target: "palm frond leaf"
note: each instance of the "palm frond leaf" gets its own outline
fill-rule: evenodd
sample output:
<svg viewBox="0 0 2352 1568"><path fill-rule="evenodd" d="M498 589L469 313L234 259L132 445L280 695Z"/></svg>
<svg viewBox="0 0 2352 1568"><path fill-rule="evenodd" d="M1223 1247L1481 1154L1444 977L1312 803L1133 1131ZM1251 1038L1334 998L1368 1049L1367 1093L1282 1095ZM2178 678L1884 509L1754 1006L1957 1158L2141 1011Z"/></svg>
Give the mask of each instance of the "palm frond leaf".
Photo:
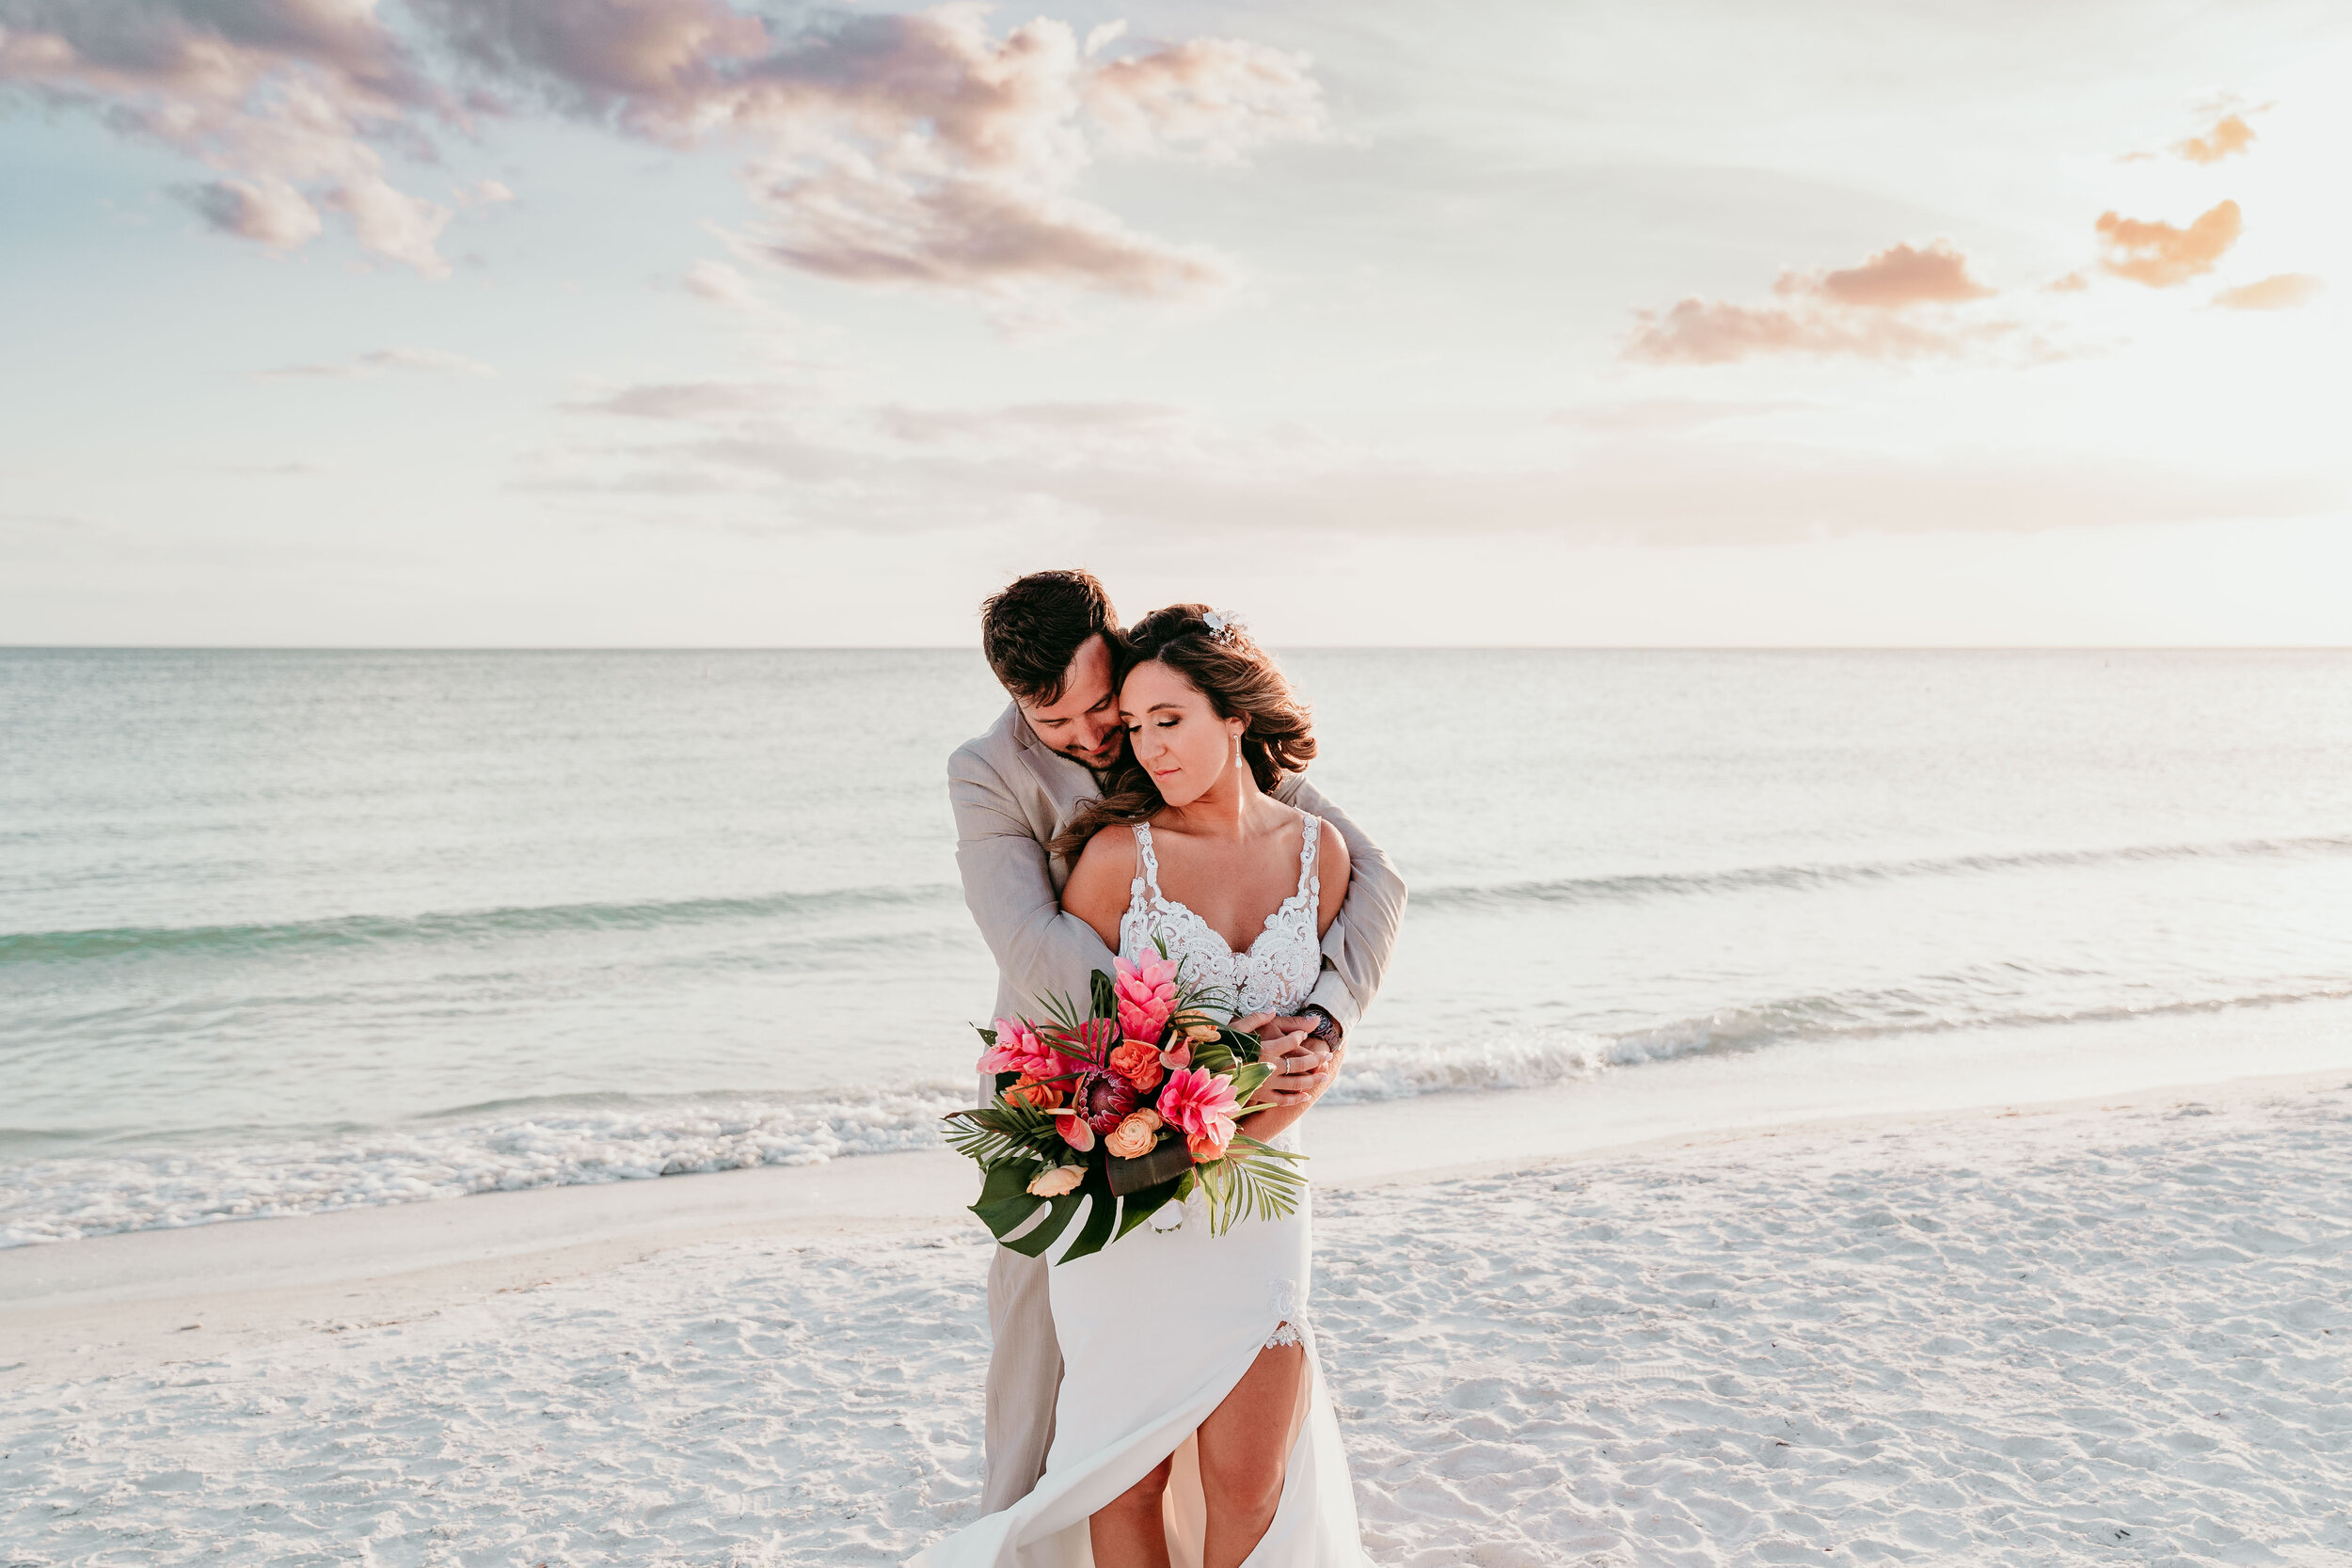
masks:
<svg viewBox="0 0 2352 1568"><path fill-rule="evenodd" d="M1295 1213L1308 1180L1294 1165L1305 1157L1237 1133L1226 1157L1194 1170L1208 1207L1211 1233L1221 1236L1245 1218L1277 1219Z"/></svg>
<svg viewBox="0 0 2352 1568"><path fill-rule="evenodd" d="M986 1106L961 1109L945 1115L943 1135L951 1148L987 1167L1015 1160L1038 1161L1041 1155L1052 1152L1057 1135L1052 1117L1023 1101L1000 1098Z"/></svg>

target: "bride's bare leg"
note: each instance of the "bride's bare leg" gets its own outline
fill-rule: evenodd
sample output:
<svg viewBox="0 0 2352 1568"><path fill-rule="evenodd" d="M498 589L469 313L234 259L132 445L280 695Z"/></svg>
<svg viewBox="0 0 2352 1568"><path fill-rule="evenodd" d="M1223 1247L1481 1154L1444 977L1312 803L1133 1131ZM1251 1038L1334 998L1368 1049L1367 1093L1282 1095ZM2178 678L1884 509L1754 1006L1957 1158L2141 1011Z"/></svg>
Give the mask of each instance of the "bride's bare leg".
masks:
<svg viewBox="0 0 2352 1568"><path fill-rule="evenodd" d="M1162 1498L1171 1472L1172 1457L1165 1460L1114 1501L1089 1517L1089 1534L1096 1568L1169 1568L1162 1512Z"/></svg>
<svg viewBox="0 0 2352 1568"><path fill-rule="evenodd" d="M1305 1346L1294 1344L1262 1348L1250 1370L1198 1430L1199 1457L1207 1513L1202 1568L1236 1568L1255 1547L1274 1518L1283 1487L1290 1438L1298 1403L1305 1394Z"/></svg>

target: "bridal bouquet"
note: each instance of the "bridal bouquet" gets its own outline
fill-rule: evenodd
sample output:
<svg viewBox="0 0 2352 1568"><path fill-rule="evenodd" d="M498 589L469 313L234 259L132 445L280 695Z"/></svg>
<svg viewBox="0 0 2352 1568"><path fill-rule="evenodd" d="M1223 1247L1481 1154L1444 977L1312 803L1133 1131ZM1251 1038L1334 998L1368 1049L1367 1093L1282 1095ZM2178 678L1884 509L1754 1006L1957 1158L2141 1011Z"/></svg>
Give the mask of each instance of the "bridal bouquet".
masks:
<svg viewBox="0 0 2352 1568"><path fill-rule="evenodd" d="M985 1171L984 1190L972 1210L1007 1246L1037 1257L1063 1233L1084 1197L1093 1197L1088 1220L1062 1260L1095 1253L1169 1204L1200 1193L1213 1234L1222 1234L1248 1212L1270 1219L1293 1213L1306 1180L1293 1165L1304 1156L1272 1148L1237 1131L1239 1120L1265 1107L1245 1103L1273 1071L1259 1060L1259 1041L1212 1016L1223 998L1212 989L1188 985L1163 949L1159 960L1116 960L1117 975L1093 974L1090 1011L1082 1017L1065 997L1045 998L1046 1022L1003 1019L978 1033L985 1045L977 1070L994 1075L996 1094L985 1106L947 1113L946 1141Z"/></svg>

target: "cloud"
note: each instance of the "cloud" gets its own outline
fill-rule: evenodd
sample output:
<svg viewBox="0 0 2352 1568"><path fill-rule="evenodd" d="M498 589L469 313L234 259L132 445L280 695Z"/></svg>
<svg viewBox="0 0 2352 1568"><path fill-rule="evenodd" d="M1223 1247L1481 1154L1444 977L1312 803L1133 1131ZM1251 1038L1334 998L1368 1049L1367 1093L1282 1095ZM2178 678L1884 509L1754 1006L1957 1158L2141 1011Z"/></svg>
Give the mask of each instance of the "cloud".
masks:
<svg viewBox="0 0 2352 1568"><path fill-rule="evenodd" d="M702 260L694 263L685 275L684 283L689 292L706 300L746 311L756 311L766 308L741 273L733 267L713 260Z"/></svg>
<svg viewBox="0 0 2352 1568"><path fill-rule="evenodd" d="M1029 286L1071 286L1150 298L1200 294L1225 285L1231 269L1201 251L1139 234L1071 193L1097 147L1229 161L1263 143L1320 135L1325 119L1318 87L1303 59L1241 40L1196 40L1114 56L1084 51L1068 24L1042 17L994 37L979 5L951 4L915 14L838 14L787 35L716 0L641 0L626 8L583 7L567 0L416 0L419 8L480 71L533 87L552 106L672 145L693 146L714 136L750 137L760 149L745 174L762 220L746 239L751 254L844 281L998 293ZM1097 30L1098 51L1116 40Z"/></svg>
<svg viewBox="0 0 2352 1568"><path fill-rule="evenodd" d="M1121 150L1196 155L1221 162L1236 161L1260 143L1276 139L1317 140L1326 131L1320 90L1305 58L1246 40L1201 39L1104 64L1083 77L1082 99L1109 145Z"/></svg>
<svg viewBox="0 0 2352 1568"><path fill-rule="evenodd" d="M1727 401L1681 398L1653 398L1565 409L1550 416L1551 422L1581 430L1608 435L1627 435L1692 430L1740 419L1809 410L1819 405L1796 400Z"/></svg>
<svg viewBox="0 0 2352 1568"><path fill-rule="evenodd" d="M2249 284L2225 290L2215 297L2214 304L2226 309L2247 310L2274 310L2300 307L2315 299L2325 287L2324 281L2313 275L2290 273L2272 276Z"/></svg>
<svg viewBox="0 0 2352 1568"><path fill-rule="evenodd" d="M493 368L482 362L446 351L393 348L367 353L346 361L302 364L281 367L256 372L264 379L316 378L370 378L390 369L485 377L496 375Z"/></svg>
<svg viewBox="0 0 2352 1568"><path fill-rule="evenodd" d="M2094 226L2111 252L2099 262L2104 272L2154 288L2175 287L2209 273L2238 238L2243 228L2240 210L2234 201L2225 200L2197 217L2185 230L2165 223L2127 219L2111 211L2103 214Z"/></svg>
<svg viewBox="0 0 2352 1568"><path fill-rule="evenodd" d="M1853 268L1803 275L1786 274L1775 286L1775 292L1787 294L1810 293L1838 304L1893 310L1922 303L1955 303L1990 296L1994 291L1969 276L1966 259L1941 240L1922 248L1900 243L1876 253Z"/></svg>
<svg viewBox="0 0 2352 1568"><path fill-rule="evenodd" d="M700 420L717 417L776 411L797 396L789 388L774 384L698 382L639 385L590 400L563 405L567 411L602 414L657 420Z"/></svg>
<svg viewBox="0 0 2352 1568"><path fill-rule="evenodd" d="M430 157L432 131L522 94L564 114L681 149L724 138L753 147L746 182L763 218L752 239L766 259L834 278L1004 295L1025 289L1075 287L1141 297L1195 296L1227 285L1232 269L1201 250L1138 233L1073 193L1099 150L1232 163L1258 146L1323 135L1326 110L1307 59L1249 41L1210 38L1131 46L1118 27L1097 28L1083 50L1069 24L1042 17L995 36L984 7L962 0L914 14L831 11L793 26L723 0L407 0L428 47L412 54L366 0L0 0L0 87L96 110L114 127L175 147L221 175L188 193L193 207L218 230L292 250L323 230L322 211L344 214L360 245L437 277L449 272L435 246L453 212L393 187L378 144ZM502 184L487 180L457 193L467 207L513 199ZM426 74L424 56L459 73L449 83Z"/></svg>
<svg viewBox="0 0 2352 1568"><path fill-rule="evenodd" d="M888 405L872 411L874 428L891 438L915 446L932 446L972 441L1039 441L1066 450L1072 442L1102 437L1142 436L1155 441L1186 420L1183 411L1166 404L1122 402L1033 404L984 409L928 409Z"/></svg>
<svg viewBox="0 0 2352 1568"><path fill-rule="evenodd" d="M1895 360L1964 356L2015 330L2014 324L1965 318L1949 309L1992 296L1996 292L1971 277L1965 257L1940 239L1923 247L1897 243L1851 268L1783 273L1772 291L1790 304L1753 306L1690 296L1662 311L1636 310L1637 325L1623 351L1625 358L1656 364L1721 364L1762 355L1801 354Z"/></svg>
<svg viewBox="0 0 2352 1568"><path fill-rule="evenodd" d="M185 188L183 193L189 205L215 230L256 241L281 249L294 249L320 234L323 225L317 211L294 186L273 176L258 175L252 182L226 180Z"/></svg>
<svg viewBox="0 0 2352 1568"><path fill-rule="evenodd" d="M1960 356L2013 329L2009 324L1992 323L1957 325L1771 307L1751 307L1692 296L1662 312L1636 311L1638 325L1624 352L1627 358L1656 364L1720 364L1762 355L1791 354L1892 360Z"/></svg>
<svg viewBox="0 0 2352 1568"><path fill-rule="evenodd" d="M2240 115L2231 114L2221 118L2205 136L2187 138L2174 145L2171 150L2186 160L2201 165L2209 165L2244 151L2255 138L2255 133Z"/></svg>
<svg viewBox="0 0 2352 1568"><path fill-rule="evenodd" d="M1197 248L1178 247L1136 232L1101 209L1040 189L982 179L907 177L851 159L812 171L806 162L771 166L757 195L768 210L768 224L751 237L758 251L777 262L839 280L988 293L1016 290L1024 285L1064 285L1146 298L1175 298L1213 293L1232 281L1232 269L1219 258Z"/></svg>
<svg viewBox="0 0 2352 1568"><path fill-rule="evenodd" d="M1116 536L1260 538L1266 532L1454 539L1464 533L1521 534L1647 545L1763 542L1850 533L1975 532L2300 515L2342 506L2342 480L2320 472L2219 476L2157 463L1987 459L1979 452L1912 457L1691 432L1672 408L1658 427L1585 444L1568 461L1477 464L1331 437L1300 440L1170 407L1115 404L931 408L847 407L813 399L793 406L701 407L643 444L581 446L542 458L528 483L538 490L635 496L692 491L745 497L742 525L775 533L819 527L902 534L1047 518Z"/></svg>
<svg viewBox="0 0 2352 1568"><path fill-rule="evenodd" d="M478 207L501 205L513 203L518 199L513 190L498 180L485 178L471 184L453 187L453 195L461 207Z"/></svg>
<svg viewBox="0 0 2352 1568"><path fill-rule="evenodd" d="M337 0L150 0L135 5L90 0L0 0L0 86L49 103L90 107L119 131L168 146L220 172L222 179L185 193L196 212L218 230L285 249L300 245L322 230L321 207L346 213L362 245L433 277L449 272L434 245L450 211L393 188L370 136L415 141L419 121L454 114L453 99L421 73L408 52L366 6Z"/></svg>

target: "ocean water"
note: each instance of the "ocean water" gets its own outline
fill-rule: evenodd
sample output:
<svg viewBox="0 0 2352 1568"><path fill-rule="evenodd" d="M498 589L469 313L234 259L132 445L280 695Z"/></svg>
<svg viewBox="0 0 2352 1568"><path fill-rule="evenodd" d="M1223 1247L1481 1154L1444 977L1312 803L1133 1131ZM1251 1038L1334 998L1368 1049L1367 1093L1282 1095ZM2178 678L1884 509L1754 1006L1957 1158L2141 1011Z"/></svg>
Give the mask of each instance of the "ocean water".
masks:
<svg viewBox="0 0 2352 1568"><path fill-rule="evenodd" d="M921 1147L965 1092L993 975L956 886L944 759L1003 704L976 656L962 652L373 653L0 651L0 1245L542 1184L648 1177ZM1391 851L1414 890L1404 942L1382 999L1356 1035L1340 1100L1549 1084L1673 1057L1863 1040L1965 1059L1997 1034L2029 1027L2061 1052L2073 1027L2207 1014L2221 1072L2233 1022L2352 999L2352 655L2341 653L1693 653L1297 651L1284 662L1318 711L1317 781Z"/></svg>

